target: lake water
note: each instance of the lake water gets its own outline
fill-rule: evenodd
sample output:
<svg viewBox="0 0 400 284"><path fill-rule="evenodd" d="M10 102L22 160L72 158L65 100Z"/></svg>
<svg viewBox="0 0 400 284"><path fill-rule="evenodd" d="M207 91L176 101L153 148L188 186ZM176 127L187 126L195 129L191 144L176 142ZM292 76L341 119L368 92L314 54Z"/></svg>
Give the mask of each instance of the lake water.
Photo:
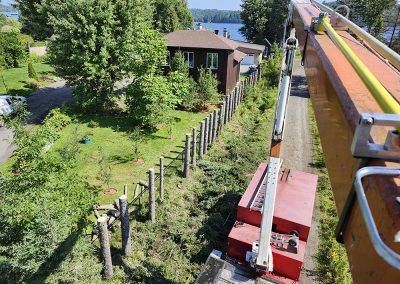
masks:
<svg viewBox="0 0 400 284"><path fill-rule="evenodd" d="M227 28L230 34L231 38L235 40L246 41L246 40L243 35L239 32L239 29L244 25L242 24L220 23L202 23L203 29L208 29L213 31L215 30L219 30L219 35L223 35L223 32L224 28ZM198 23L196 21L195 25L195 29Z"/></svg>
<svg viewBox="0 0 400 284"><path fill-rule="evenodd" d="M15 12L4 11L0 12L0 14L7 15L5 16L11 17L17 20L19 20L19 18L20 18L18 13L16 12Z"/></svg>

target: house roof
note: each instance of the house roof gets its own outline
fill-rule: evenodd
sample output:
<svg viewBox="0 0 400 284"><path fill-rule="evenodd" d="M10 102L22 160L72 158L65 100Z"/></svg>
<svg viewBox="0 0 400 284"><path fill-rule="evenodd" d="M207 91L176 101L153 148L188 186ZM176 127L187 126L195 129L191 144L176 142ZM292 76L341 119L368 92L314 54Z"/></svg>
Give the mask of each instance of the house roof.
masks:
<svg viewBox="0 0 400 284"><path fill-rule="evenodd" d="M249 50L258 51L258 53L260 53L264 52L265 48L265 46L263 45L256 44L244 42L242 41L235 41L239 46L240 50ZM247 51L242 51L245 52Z"/></svg>
<svg viewBox="0 0 400 284"><path fill-rule="evenodd" d="M237 62L241 62L247 55L247 54L242 52L239 50L235 50L234 53L234 58Z"/></svg>
<svg viewBox="0 0 400 284"><path fill-rule="evenodd" d="M230 50L234 51L234 59L239 62L248 54L261 53L264 51L265 47L261 45L252 44L239 41L235 41L214 33L213 31L203 30L179 30L165 35L169 46L170 47L203 48L212 49Z"/></svg>
<svg viewBox="0 0 400 284"><path fill-rule="evenodd" d="M176 47L207 48L229 50L234 50L239 46L236 42L228 39L222 36L216 35L214 32L205 30L179 30L174 32L166 34L166 37L168 42L168 46Z"/></svg>

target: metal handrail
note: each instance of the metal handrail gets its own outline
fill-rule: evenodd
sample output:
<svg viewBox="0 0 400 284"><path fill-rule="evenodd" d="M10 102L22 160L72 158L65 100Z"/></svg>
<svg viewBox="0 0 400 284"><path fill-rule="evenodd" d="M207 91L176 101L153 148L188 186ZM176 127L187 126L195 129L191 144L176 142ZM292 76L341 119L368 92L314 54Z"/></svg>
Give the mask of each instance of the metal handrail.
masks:
<svg viewBox="0 0 400 284"><path fill-rule="evenodd" d="M375 50L386 59L395 67L400 70L400 55L394 51L386 45L358 26L345 17L336 12L336 17L348 28L355 34L362 39L367 43ZM312 3L322 10L334 15L335 11L329 7L315 0L311 0Z"/></svg>
<svg viewBox="0 0 400 284"><path fill-rule="evenodd" d="M363 187L362 180L365 177L373 175L400 176L400 167L399 169L380 167L366 167L357 171L354 186L361 211L363 217L366 225L367 230L371 240L373 246L379 255L388 263L394 267L400 270L400 255L395 252L386 245L383 241L380 236L370 209L366 195Z"/></svg>
<svg viewBox="0 0 400 284"><path fill-rule="evenodd" d="M326 31L329 36L342 52L357 73L382 109L385 113L392 114L400 114L400 105L372 73L356 54L352 50L333 28L329 20L329 16L325 14L321 14L318 29L318 31Z"/></svg>

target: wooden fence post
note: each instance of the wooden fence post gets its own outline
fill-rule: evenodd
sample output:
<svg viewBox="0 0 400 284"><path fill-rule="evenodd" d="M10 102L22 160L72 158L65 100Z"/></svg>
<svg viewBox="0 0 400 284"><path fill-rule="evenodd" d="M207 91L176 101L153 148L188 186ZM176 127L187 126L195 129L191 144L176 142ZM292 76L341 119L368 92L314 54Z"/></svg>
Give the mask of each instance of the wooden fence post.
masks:
<svg viewBox="0 0 400 284"><path fill-rule="evenodd" d="M212 137L213 143L214 143L217 137L217 133L218 121L218 111L217 109L213 111L214 115L213 131L213 135Z"/></svg>
<svg viewBox="0 0 400 284"><path fill-rule="evenodd" d="M120 210L121 220L121 224L122 246L122 254L126 256L127 256L131 255L132 251L131 235L129 219L128 199L127 195L122 195L119 199Z"/></svg>
<svg viewBox="0 0 400 284"><path fill-rule="evenodd" d="M241 100L242 102L244 97L245 91L244 82L242 80L241 87Z"/></svg>
<svg viewBox="0 0 400 284"><path fill-rule="evenodd" d="M190 145L191 137L189 133L187 133L186 136L185 146L184 161L184 167L183 174L184 178L188 178L189 177L190 165Z"/></svg>
<svg viewBox="0 0 400 284"><path fill-rule="evenodd" d="M233 106L233 95L231 92L230 101L230 108L229 121L231 121L233 116L234 111Z"/></svg>
<svg viewBox="0 0 400 284"><path fill-rule="evenodd" d="M239 107L240 101L240 86L239 84L236 88L237 92L236 103L237 108Z"/></svg>
<svg viewBox="0 0 400 284"><path fill-rule="evenodd" d="M160 158L160 177L159 181L160 193L160 200L163 201L164 199L164 158L162 155Z"/></svg>
<svg viewBox="0 0 400 284"><path fill-rule="evenodd" d="M150 219L153 224L156 222L156 218L155 203L156 200L155 195L155 188L154 184L155 182L155 178L154 169L150 169L148 170L149 180L149 213Z"/></svg>
<svg viewBox="0 0 400 284"><path fill-rule="evenodd" d="M191 158L191 162L193 167L196 167L197 163L196 158L197 152L196 154L197 146L197 131L196 127L193 127L192 132L192 147Z"/></svg>
<svg viewBox="0 0 400 284"><path fill-rule="evenodd" d="M242 87L241 83L239 83L238 88L238 94L239 92L238 101L239 106L241 104L242 96L242 90L241 85Z"/></svg>
<svg viewBox="0 0 400 284"><path fill-rule="evenodd" d="M214 119L213 117L213 113L214 112L210 113L209 118L209 128L208 143L211 147L212 141L213 130L212 127Z"/></svg>
<svg viewBox="0 0 400 284"><path fill-rule="evenodd" d="M227 124L230 120L231 108L231 94L228 95L227 106L228 109L227 114Z"/></svg>
<svg viewBox="0 0 400 284"><path fill-rule="evenodd" d="M101 217L97 219L97 224L99 236L101 251L101 256L103 264L103 276L108 279L111 279L113 276L113 270L111 254L108 229L107 218L108 217L102 216Z"/></svg>
<svg viewBox="0 0 400 284"><path fill-rule="evenodd" d="M206 117L204 121L205 123L205 132L204 141L203 146L204 144L203 153L205 155L207 155L208 151L208 140L209 130L209 126L208 117Z"/></svg>
<svg viewBox="0 0 400 284"><path fill-rule="evenodd" d="M204 119L201 123L200 129L200 133L199 148L199 159L201 160L203 157L204 149L204 145L205 129L205 124Z"/></svg>
<svg viewBox="0 0 400 284"><path fill-rule="evenodd" d="M220 106L219 119L219 123L218 130L217 134L220 135L222 133L224 122L225 106L225 101L223 101Z"/></svg>
<svg viewBox="0 0 400 284"><path fill-rule="evenodd" d="M228 122L228 118L229 102L229 96L225 96L224 102L225 106L224 113L224 125Z"/></svg>

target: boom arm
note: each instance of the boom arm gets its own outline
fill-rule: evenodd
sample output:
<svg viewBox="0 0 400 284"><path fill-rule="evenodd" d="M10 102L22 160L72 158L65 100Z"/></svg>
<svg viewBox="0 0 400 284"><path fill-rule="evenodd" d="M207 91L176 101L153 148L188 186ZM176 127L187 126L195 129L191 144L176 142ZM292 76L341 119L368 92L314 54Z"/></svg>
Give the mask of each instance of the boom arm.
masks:
<svg viewBox="0 0 400 284"><path fill-rule="evenodd" d="M280 156L280 144L282 143L284 136L284 130L287 107L288 101L290 94L293 65L296 51L298 47L298 42L295 36L295 29L292 29L290 35L283 48L284 52L279 89L279 94L272 137L270 156L268 160L267 180L265 190L265 196L262 211L261 229L260 234L258 253L256 260L256 266L262 269L266 269L269 271L273 271L273 265L272 254L270 245L272 234L272 226L279 174L282 162Z"/></svg>

